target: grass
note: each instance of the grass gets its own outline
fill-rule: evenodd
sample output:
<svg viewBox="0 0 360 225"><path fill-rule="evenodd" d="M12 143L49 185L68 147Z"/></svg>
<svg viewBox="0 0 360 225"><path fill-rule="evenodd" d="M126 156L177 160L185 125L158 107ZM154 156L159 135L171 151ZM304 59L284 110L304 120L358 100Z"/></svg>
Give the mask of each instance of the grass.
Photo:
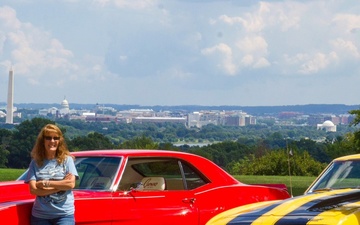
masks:
<svg viewBox="0 0 360 225"><path fill-rule="evenodd" d="M286 185L290 194L292 192L293 196L297 196L303 194L304 192L315 179L317 177L291 176L291 181L289 176L258 176L238 175L233 175L236 179L243 183L250 184L260 184L279 183L286 184ZM14 180L18 178L26 169L0 169L0 181L5 181ZM292 186L292 190L290 189Z"/></svg>
<svg viewBox="0 0 360 225"><path fill-rule="evenodd" d="M291 177L287 176L261 176L235 175L234 177L238 180L243 183L250 184L259 184L264 183L262 184L277 183L286 184L287 187L290 194L292 193L293 196L297 196L303 194L304 192L316 178L316 177L294 176Z"/></svg>
<svg viewBox="0 0 360 225"><path fill-rule="evenodd" d="M6 181L15 180L27 169L7 169L1 168L0 171L0 181Z"/></svg>

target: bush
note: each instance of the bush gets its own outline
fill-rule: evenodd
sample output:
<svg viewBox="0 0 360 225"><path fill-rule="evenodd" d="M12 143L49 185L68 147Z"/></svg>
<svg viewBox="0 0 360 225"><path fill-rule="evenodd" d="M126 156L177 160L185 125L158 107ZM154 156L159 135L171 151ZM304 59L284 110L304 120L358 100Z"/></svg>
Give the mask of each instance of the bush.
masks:
<svg viewBox="0 0 360 225"><path fill-rule="evenodd" d="M264 155L257 158L252 154L238 161L231 164L229 173L237 175L278 175L283 176L287 175L302 176L317 176L325 168L327 164L318 162L313 159L309 154L309 153L305 151L301 154L296 154L290 157L287 151L281 150L274 150L270 151L267 151Z"/></svg>

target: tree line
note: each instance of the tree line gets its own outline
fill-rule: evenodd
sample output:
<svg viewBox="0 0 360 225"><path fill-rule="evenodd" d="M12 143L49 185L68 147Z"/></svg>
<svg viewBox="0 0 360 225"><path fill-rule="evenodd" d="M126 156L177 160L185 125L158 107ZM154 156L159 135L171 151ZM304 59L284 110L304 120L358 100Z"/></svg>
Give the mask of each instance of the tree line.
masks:
<svg viewBox="0 0 360 225"><path fill-rule="evenodd" d="M11 129L0 129L0 168L27 168L30 161L30 153L39 132L44 125L50 123L55 123L62 129L70 151L76 151L100 149L157 149L189 152L206 157L233 174L254 175L289 175L289 168L293 176L317 176L328 163L334 158L345 155L359 153L360 141L360 131L356 129L352 132L348 132L338 136L330 133L325 135L325 140L321 142L316 141L298 129L282 129L278 128L272 129L265 128L261 129L257 126L242 130L234 135L240 128L229 128L228 130L223 127L210 125L200 129L189 129L178 124L157 125L153 124L118 124L112 123L104 124L62 120L57 121L41 118L36 118L22 122ZM174 145L174 139L178 140L182 138L187 138L187 140L207 140L211 139L211 143L201 146L197 145L191 146L187 144L179 145ZM356 128L360 121L360 110L349 111L356 116L351 126ZM169 135L174 135L170 139Z"/></svg>

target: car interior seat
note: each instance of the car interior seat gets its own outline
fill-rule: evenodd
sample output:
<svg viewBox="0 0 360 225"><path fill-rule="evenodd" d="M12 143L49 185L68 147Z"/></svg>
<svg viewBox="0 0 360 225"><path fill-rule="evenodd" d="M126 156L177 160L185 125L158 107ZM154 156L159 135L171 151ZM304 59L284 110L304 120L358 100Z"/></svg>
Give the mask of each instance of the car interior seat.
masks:
<svg viewBox="0 0 360 225"><path fill-rule="evenodd" d="M141 184L138 190L149 191L161 190L165 190L165 179L162 177L144 177L141 182Z"/></svg>

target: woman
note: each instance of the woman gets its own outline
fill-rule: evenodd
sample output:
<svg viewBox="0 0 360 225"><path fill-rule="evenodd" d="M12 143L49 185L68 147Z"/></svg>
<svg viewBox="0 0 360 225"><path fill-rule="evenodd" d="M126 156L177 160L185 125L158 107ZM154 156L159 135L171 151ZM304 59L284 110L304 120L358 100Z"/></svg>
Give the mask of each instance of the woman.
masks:
<svg viewBox="0 0 360 225"><path fill-rule="evenodd" d="M25 182L29 184L31 194L36 195L35 201L32 209L31 224L34 225L45 225L49 224L64 225L71 225L75 224L74 211L75 211L74 202L74 198L72 190L75 186L75 181L78 177L73 158L70 154L61 131L56 125L48 124L42 128L38 136L34 147L31 152L32 160L29 166L28 174Z"/></svg>

